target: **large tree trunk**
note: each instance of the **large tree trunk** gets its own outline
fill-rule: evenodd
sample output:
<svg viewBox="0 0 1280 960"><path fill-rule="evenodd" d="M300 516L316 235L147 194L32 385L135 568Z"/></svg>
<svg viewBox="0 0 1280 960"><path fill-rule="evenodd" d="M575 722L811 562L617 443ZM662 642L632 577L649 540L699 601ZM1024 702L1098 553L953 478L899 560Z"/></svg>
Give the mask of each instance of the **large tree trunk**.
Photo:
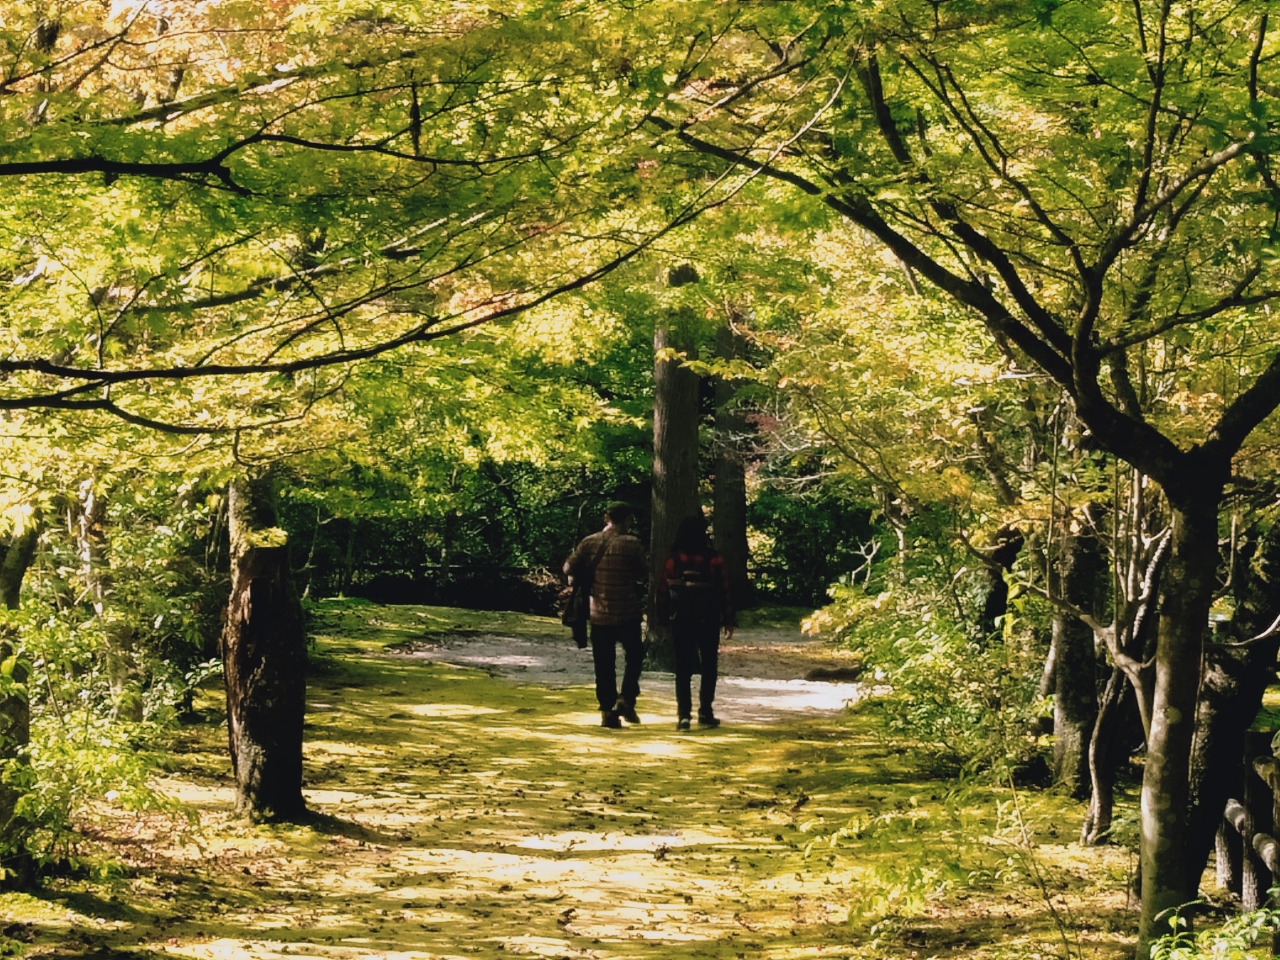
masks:
<svg viewBox="0 0 1280 960"><path fill-rule="evenodd" d="M654 440L650 550L650 587L647 608L649 631L649 658L662 669L674 669L674 653L667 625L657 623L656 612L657 585L680 522L685 517L700 511L698 492L699 412L698 399L699 377L678 359L656 359L654 375ZM672 348L691 358L696 357L695 345L687 330L688 323L676 320L669 328L660 326L655 330L654 345L656 354ZM697 281L697 274L690 265L672 269L669 283L678 286Z"/></svg>
<svg viewBox="0 0 1280 960"><path fill-rule="evenodd" d="M1152 939L1161 933L1163 915L1188 901L1189 881L1185 848L1190 795L1191 754L1204 638L1215 587L1218 554L1217 511L1221 492L1220 488L1193 490L1171 503L1173 510L1171 550L1161 589L1151 724L1141 794L1141 836L1140 863L1142 884L1139 958L1147 958Z"/></svg>
<svg viewBox="0 0 1280 960"><path fill-rule="evenodd" d="M1231 796L1239 797L1240 784L1248 772L1244 767L1246 732L1260 709L1265 688L1274 679L1280 634L1248 642L1266 632L1280 614L1277 585L1280 580L1280 528L1273 527L1260 541L1253 539L1246 543L1232 576L1236 608L1229 632L1233 646L1210 643L1205 653L1191 760L1191 793L1186 840L1187 900L1198 896L1198 883L1215 840L1226 800Z"/></svg>
<svg viewBox="0 0 1280 960"><path fill-rule="evenodd" d="M1245 734L1260 709L1264 689L1274 677L1277 652L1280 648L1280 637L1274 637L1253 646L1238 648L1212 646L1206 650L1190 765L1190 795L1187 830L1184 839L1186 885L1182 901L1187 902L1198 898L1200 881L1222 819L1226 802L1231 796L1241 800L1241 785L1245 774Z"/></svg>
<svg viewBox="0 0 1280 960"><path fill-rule="evenodd" d="M306 812L302 791L302 752L306 657L303 612L292 581L287 535L278 526L270 474L265 472L236 479L230 484L228 509L231 544L231 593L222 640L230 754L235 775L237 812L255 819L293 819Z"/></svg>
<svg viewBox="0 0 1280 960"><path fill-rule="evenodd" d="M1074 615L1057 611L1053 620L1053 648L1055 652L1054 743L1054 780L1076 799L1084 799L1090 792L1089 752L1092 733L1098 710L1097 660L1093 629ZM1074 606L1091 614L1097 611L1100 578L1107 566L1098 539L1085 532L1065 537L1059 563L1059 582L1063 597Z"/></svg>
<svg viewBox="0 0 1280 960"><path fill-rule="evenodd" d="M717 380L715 391L715 458L713 496L713 530L715 547L723 556L729 579L732 602L735 609L744 609L753 603L753 590L748 575L749 550L747 541L745 448L749 430L746 419L734 403L739 387L734 380L722 377ZM717 354L723 360L741 359L745 354L745 341L730 326L726 325L717 331Z"/></svg>

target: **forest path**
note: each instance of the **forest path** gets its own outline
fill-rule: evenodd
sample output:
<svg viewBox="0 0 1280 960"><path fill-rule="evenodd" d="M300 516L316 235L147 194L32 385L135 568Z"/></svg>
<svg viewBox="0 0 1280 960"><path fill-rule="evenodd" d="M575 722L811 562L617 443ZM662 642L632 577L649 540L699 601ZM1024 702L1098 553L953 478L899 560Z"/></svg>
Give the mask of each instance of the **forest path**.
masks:
<svg viewBox="0 0 1280 960"><path fill-rule="evenodd" d="M1021 878L990 793L955 794L911 769L893 749L862 733L844 713L776 710L773 720L677 734L658 682L650 681L655 720L619 731L600 728L589 682L555 686L519 682L482 670L389 652L459 636L521 635L510 623L474 622L483 615L429 608L341 608L323 620L310 688L306 734L306 797L317 818L309 824L251 826L233 818L223 730L216 722L189 727L174 747L167 789L200 812L202 828L175 839L173 818L103 810L95 829L126 869L114 878L62 882L40 899L5 898L5 916L20 919L28 956L243 958L324 957L344 960L485 957L655 958L1048 957L1061 949L1044 905ZM1083 897L1082 868L1096 875L1098 851L1075 852L1064 844L1048 875ZM1097 956L1114 956L1118 937L1095 925ZM524 627L573 648L551 621ZM775 671L784 657L761 641Z"/></svg>
<svg viewBox="0 0 1280 960"><path fill-rule="evenodd" d="M803 716L831 718L865 695L864 684L847 680L807 679L816 672L828 676L837 671L856 675L857 658L832 649L828 643L803 635L796 625L749 621L721 644L715 711L725 723L766 723ZM549 631L487 632L480 630L443 631L397 644L396 649L407 656L479 668L515 681L553 687L594 685L592 650L575 648L565 628L554 621ZM637 706L643 721L672 724L675 720L674 675L668 672L646 670L641 678L642 694ZM618 646L616 671L621 678L624 658ZM695 698L700 680L692 681ZM426 619L425 612L413 615Z"/></svg>

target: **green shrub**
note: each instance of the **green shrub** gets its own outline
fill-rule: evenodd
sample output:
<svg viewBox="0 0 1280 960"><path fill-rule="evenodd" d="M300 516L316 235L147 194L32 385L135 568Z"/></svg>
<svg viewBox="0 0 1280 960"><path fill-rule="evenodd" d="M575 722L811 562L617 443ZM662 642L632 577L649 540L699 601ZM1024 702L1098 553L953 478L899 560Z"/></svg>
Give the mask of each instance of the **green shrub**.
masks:
<svg viewBox="0 0 1280 960"><path fill-rule="evenodd" d="M1034 694L1043 654L1027 639L1011 636L982 643L947 609L953 597L939 592L931 579L922 577L873 594L860 586L838 585L831 590L832 603L804 622L806 631L829 636L862 658L865 681L873 690L860 707L880 717L886 735L912 743L943 765L965 773L985 771L1002 778L1031 761L1042 747L1029 732L1041 706Z"/></svg>
<svg viewBox="0 0 1280 960"><path fill-rule="evenodd" d="M25 697L30 706L30 741L27 748L3 763L0 779L18 794L14 822L20 825L0 846L0 864L9 863L16 854L29 854L38 863L73 860L77 854L87 816L98 803L133 810L177 810L179 806L158 792L149 780L161 760L159 750L174 715L174 704L208 667L180 677L176 668L156 675L164 679L122 694L110 681L103 651L113 623L97 615L81 622L39 602L30 602L19 611L0 611L0 629L18 641L12 655L0 665L0 696ZM138 710L121 710L134 696Z"/></svg>
<svg viewBox="0 0 1280 960"><path fill-rule="evenodd" d="M1167 918L1171 932L1152 943L1151 960L1250 960L1263 956L1271 956L1271 937L1280 927L1280 909L1261 909L1232 918L1221 927L1193 933L1188 928L1185 918L1177 911Z"/></svg>

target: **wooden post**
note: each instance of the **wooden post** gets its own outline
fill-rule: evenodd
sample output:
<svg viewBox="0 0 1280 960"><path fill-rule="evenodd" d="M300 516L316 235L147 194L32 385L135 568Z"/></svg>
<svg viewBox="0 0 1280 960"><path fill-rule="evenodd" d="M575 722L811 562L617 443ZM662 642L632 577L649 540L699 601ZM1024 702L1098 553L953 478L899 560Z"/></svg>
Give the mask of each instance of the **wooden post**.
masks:
<svg viewBox="0 0 1280 960"><path fill-rule="evenodd" d="M1269 787L1255 771L1254 758L1270 754L1269 743L1271 735L1266 733L1248 732L1245 736L1245 758L1241 801L1245 811L1245 828L1241 829L1242 857L1241 882L1241 904L1244 911L1256 910L1267 902L1267 893L1272 883L1272 875L1255 848L1255 838L1261 835L1269 835L1272 825L1272 800Z"/></svg>
<svg viewBox="0 0 1280 960"><path fill-rule="evenodd" d="M1229 828L1237 835L1240 854L1240 887L1232 892L1239 893L1242 911L1256 910L1260 904L1259 880L1257 859L1253 848L1254 832L1253 820L1246 802L1233 799L1227 802L1224 816ZM1246 801L1248 791L1246 786Z"/></svg>
<svg viewBox="0 0 1280 960"><path fill-rule="evenodd" d="M1270 874L1259 862L1253 847L1253 843L1256 833L1253 805L1257 802L1257 791L1252 788L1250 771L1246 770L1245 782L1242 802L1243 816L1238 824L1241 840L1242 851L1241 882L1241 909L1246 912L1258 909L1264 901L1269 884L1264 881L1264 875Z"/></svg>
<svg viewBox="0 0 1280 960"><path fill-rule="evenodd" d="M1253 769L1271 792L1272 798L1272 831L1280 824L1280 760L1268 751L1268 755L1260 757L1253 762ZM1271 835L1263 835L1255 839L1255 850L1271 872L1273 877L1280 878L1280 843ZM1272 956L1280 956L1280 930L1272 932Z"/></svg>
<svg viewBox="0 0 1280 960"><path fill-rule="evenodd" d="M1241 890L1241 864L1242 854L1240 838L1234 827L1225 816L1219 826L1216 838L1216 866L1217 882L1220 888L1238 897Z"/></svg>

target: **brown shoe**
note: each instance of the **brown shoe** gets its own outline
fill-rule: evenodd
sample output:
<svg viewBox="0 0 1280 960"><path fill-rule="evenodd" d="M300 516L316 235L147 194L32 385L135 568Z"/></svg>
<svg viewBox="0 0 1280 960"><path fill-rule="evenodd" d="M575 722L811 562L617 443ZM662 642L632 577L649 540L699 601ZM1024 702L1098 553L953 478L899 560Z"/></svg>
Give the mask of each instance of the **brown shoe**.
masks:
<svg viewBox="0 0 1280 960"><path fill-rule="evenodd" d="M634 705L627 702L620 697L616 702L614 706L613 712L617 715L631 724L640 724L641 720L636 711Z"/></svg>
<svg viewBox="0 0 1280 960"><path fill-rule="evenodd" d="M602 711L602 715L601 726L607 728L614 729L618 729L622 727L622 723L618 714L613 711Z"/></svg>

